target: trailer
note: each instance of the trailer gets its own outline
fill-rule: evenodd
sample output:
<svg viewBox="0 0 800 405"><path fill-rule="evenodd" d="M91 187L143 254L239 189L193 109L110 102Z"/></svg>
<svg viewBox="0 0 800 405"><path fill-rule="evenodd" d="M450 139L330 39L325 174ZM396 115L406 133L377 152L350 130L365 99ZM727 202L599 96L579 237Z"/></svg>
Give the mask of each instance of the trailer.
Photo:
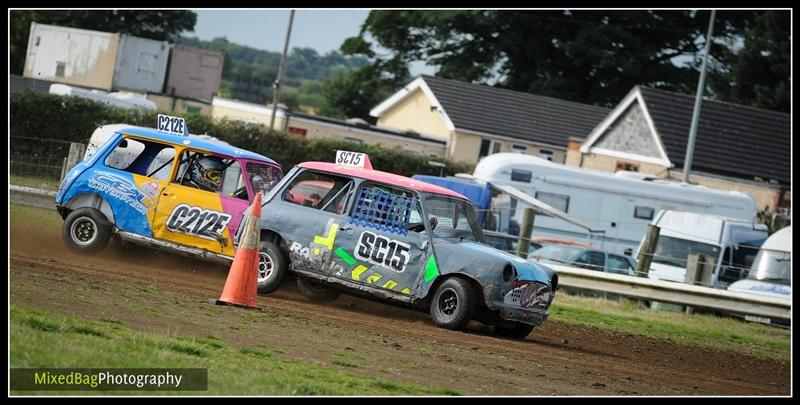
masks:
<svg viewBox="0 0 800 405"><path fill-rule="evenodd" d="M719 190L649 177L640 174L622 173L615 174L557 164L534 156L510 153L496 153L483 158L477 165L472 174L457 174L456 177L479 183L491 185L495 192L488 206L479 207L488 213L483 226L502 232L513 232L521 221L523 206L545 206L552 209L550 213L541 208L535 220L534 231L535 236L551 236L585 241L610 252L630 255L645 235L647 226L660 210L675 210L716 215L753 222L757 212L754 199L745 193Z"/></svg>
<svg viewBox="0 0 800 405"><path fill-rule="evenodd" d="M161 93L164 86L170 49L168 42L141 38L123 34L120 38L113 80L113 88L139 92Z"/></svg>
<svg viewBox="0 0 800 405"><path fill-rule="evenodd" d="M119 43L119 34L42 24L32 22L30 30L23 75L23 77L108 91L112 89L113 78Z"/></svg>

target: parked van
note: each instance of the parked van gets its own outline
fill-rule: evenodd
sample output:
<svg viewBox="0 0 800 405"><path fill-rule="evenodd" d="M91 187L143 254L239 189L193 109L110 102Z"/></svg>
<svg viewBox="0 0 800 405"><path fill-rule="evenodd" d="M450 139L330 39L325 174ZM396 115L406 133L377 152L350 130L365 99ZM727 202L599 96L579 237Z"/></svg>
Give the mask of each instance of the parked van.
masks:
<svg viewBox="0 0 800 405"><path fill-rule="evenodd" d="M762 246L753 263L747 278L733 283L729 286L727 290L783 297L791 297L791 226L781 229L770 236Z"/></svg>
<svg viewBox="0 0 800 405"><path fill-rule="evenodd" d="M768 237L768 231L766 225L744 220L711 215L669 210L660 211L652 221L660 230L649 272L649 278L686 283L686 275L688 256L693 253L701 254L714 260L713 270L702 283L714 287L725 288L731 283L745 277L760 247ZM644 237L636 252L637 258L644 242Z"/></svg>
<svg viewBox="0 0 800 405"><path fill-rule="evenodd" d="M534 156L511 153L497 153L485 157L477 164L471 177L499 189L504 186L510 186L564 213L571 218L600 230L602 236L596 235L588 239L586 228L553 215L537 215L534 226L534 235L584 240L604 250L620 254L634 250L644 236L648 225L659 210L669 210L691 212L737 219L748 223L753 221L757 212L755 200L747 194L704 187L623 172L615 174L557 164ZM521 223L522 211L520 198L512 196L509 206L498 212L509 212L511 220L498 219L495 224Z"/></svg>

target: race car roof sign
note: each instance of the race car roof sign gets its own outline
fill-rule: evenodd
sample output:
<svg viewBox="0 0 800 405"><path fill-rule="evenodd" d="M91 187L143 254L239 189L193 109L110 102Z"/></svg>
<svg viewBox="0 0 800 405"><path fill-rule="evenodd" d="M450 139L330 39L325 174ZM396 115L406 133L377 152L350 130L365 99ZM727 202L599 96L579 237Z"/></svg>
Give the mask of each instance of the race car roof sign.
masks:
<svg viewBox="0 0 800 405"><path fill-rule="evenodd" d="M183 118L166 115L162 114L158 114L157 121L157 130L163 132L179 135L188 136L189 134L188 126Z"/></svg>
<svg viewBox="0 0 800 405"><path fill-rule="evenodd" d="M367 154L359 152L355 152L347 151L337 150L335 162L337 166L342 166L362 168L371 170L373 169L371 163Z"/></svg>

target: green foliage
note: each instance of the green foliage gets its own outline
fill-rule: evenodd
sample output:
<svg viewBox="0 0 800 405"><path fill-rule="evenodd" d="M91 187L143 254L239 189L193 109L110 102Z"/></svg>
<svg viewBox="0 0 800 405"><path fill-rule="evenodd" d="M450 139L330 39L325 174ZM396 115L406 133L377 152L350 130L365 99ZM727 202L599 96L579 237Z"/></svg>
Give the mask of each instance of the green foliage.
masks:
<svg viewBox="0 0 800 405"><path fill-rule="evenodd" d="M614 106L637 84L685 93L695 92L710 11L672 10L546 10L524 11L492 10L379 10L371 11L358 36L346 39L340 49L346 54L370 58L373 65L354 71L347 77L332 81L326 96L329 102L349 115L363 117L366 105L374 105L375 94L387 85L396 91L398 75L410 62L422 60L437 68L437 76L469 82L495 85L510 89L585 103ZM789 11L723 10L716 14L711 70L722 78L708 82L710 96L746 104L788 111L789 77ZM743 41L742 52L734 52Z"/></svg>
<svg viewBox="0 0 800 405"><path fill-rule="evenodd" d="M224 52L226 56L223 72L223 81L230 83L225 88L230 97L260 103L265 103L271 100L273 83L276 78L282 53L261 50L229 42L224 36L206 42L195 37L175 36L171 40L176 43L195 47L215 50ZM322 55L312 48L294 47L287 56L285 76L282 82L281 102L294 109L302 105L309 106L318 109L323 108L324 100L320 94L319 88L323 81L369 64L366 58L359 56L348 57L335 50ZM285 86L299 88L294 92L286 91ZM306 83L316 83L316 87L305 86Z"/></svg>
<svg viewBox="0 0 800 405"><path fill-rule="evenodd" d="M721 99L771 110L775 110L789 113L791 109L790 96L790 49L791 45L790 34L790 11L768 10L758 16L745 28L743 38L744 44L741 49L725 47L716 52L726 63L721 66L715 66L709 79L711 86L718 91Z"/></svg>
<svg viewBox="0 0 800 405"><path fill-rule="evenodd" d="M68 10L16 10L10 11L10 45L11 73L18 75L22 74L30 29L30 22L80 28L105 32L122 33L157 40L166 40L169 36L186 31L193 31L196 21L196 14L188 10Z"/></svg>
<svg viewBox="0 0 800 405"><path fill-rule="evenodd" d="M285 171L302 161L333 161L336 149L341 149L368 153L374 168L403 175L424 174L438 175L438 168L428 165L429 158L397 149L388 149L377 146L325 139L311 141L277 131L270 132L266 126L228 120L213 120L210 116L199 114L171 113L185 118L192 134L208 134L238 147L256 152L269 157L281 164ZM154 127L157 111L145 112L111 107L89 100L73 97L25 91L12 94L10 98L10 135L86 143L95 129L101 125L123 123L137 126ZM447 163L446 173L471 172L472 165L460 163ZM23 146L11 143L11 154ZM48 150L42 150L37 153L48 154Z"/></svg>
<svg viewBox="0 0 800 405"><path fill-rule="evenodd" d="M329 80L323 90L325 101L321 114L339 118L348 118L357 117L374 124L376 119L368 114L370 110L389 96L409 80L407 69L404 68L387 78L382 72L385 66L392 65L392 60L367 66L354 71L348 75L342 75Z"/></svg>

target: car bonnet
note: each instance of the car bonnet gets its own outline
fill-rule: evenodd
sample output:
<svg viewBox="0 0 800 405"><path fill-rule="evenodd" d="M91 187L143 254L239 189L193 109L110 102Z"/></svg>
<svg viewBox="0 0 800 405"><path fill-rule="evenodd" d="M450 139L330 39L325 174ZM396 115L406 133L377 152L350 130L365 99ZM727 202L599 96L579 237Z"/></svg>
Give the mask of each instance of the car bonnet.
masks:
<svg viewBox="0 0 800 405"><path fill-rule="evenodd" d="M513 264L518 274L520 280L539 281L550 285L551 274L541 266L523 259L519 257L499 250L492 247L473 242L461 242L457 245L480 254L493 256L499 259L505 260Z"/></svg>

